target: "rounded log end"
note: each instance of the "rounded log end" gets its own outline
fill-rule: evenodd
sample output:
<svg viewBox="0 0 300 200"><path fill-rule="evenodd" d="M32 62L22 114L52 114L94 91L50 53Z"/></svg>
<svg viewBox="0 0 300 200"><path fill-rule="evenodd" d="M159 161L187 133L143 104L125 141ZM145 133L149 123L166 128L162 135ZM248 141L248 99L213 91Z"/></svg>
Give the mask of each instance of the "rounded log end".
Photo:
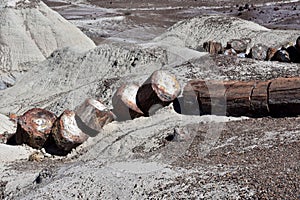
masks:
<svg viewBox="0 0 300 200"><path fill-rule="evenodd" d="M52 135L55 142L58 148L64 151L68 152L72 150L74 148L86 141L88 137L88 135L83 132L82 131L78 126L75 117L75 111L65 110L62 114L57 120L52 129Z"/></svg>
<svg viewBox="0 0 300 200"><path fill-rule="evenodd" d="M152 88L155 92L160 100L164 102L170 102L177 98L179 95L181 91L181 88L179 83L175 76L166 71L160 70L156 71L151 75L151 82Z"/></svg>
<svg viewBox="0 0 300 200"><path fill-rule="evenodd" d="M49 136L51 132L51 129L56 119L56 116L51 112L44 109L38 108L34 108L29 110L20 117L19 116L18 122L18 126L15 139L16 140L16 144L23 144L23 143L27 144L32 147L38 149L42 148L44 144Z"/></svg>

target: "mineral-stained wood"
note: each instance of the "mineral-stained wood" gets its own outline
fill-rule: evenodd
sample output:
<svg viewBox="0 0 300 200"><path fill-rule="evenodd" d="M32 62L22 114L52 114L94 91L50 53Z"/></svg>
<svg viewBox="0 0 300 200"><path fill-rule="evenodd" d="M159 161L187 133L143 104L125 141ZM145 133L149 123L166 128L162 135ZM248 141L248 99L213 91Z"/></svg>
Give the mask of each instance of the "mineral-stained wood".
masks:
<svg viewBox="0 0 300 200"><path fill-rule="evenodd" d="M295 116L300 115L300 77L295 77L297 78L280 78L273 80L272 81L269 88L269 107L271 115L274 116L278 117L283 116Z"/></svg>
<svg viewBox="0 0 300 200"><path fill-rule="evenodd" d="M251 96L251 116L254 117L259 117L268 116L269 114L268 95L268 89L271 82L272 81L259 81L261 82L256 82L255 86L253 89Z"/></svg>
<svg viewBox="0 0 300 200"><path fill-rule="evenodd" d="M20 117L19 117L18 121L16 134L15 136L15 140L16 144L21 144L25 143L34 148L41 149L50 135L52 126L55 120L56 120L56 116L51 112L40 108L34 108L30 110L29 110Z"/></svg>
<svg viewBox="0 0 300 200"><path fill-rule="evenodd" d="M113 109L113 113L117 116L117 120L121 121L126 120L137 118L144 115L144 114L138 107L136 103L136 99L137 93L139 89L139 85L132 83L130 84L125 84L120 87L115 93L112 99Z"/></svg>
<svg viewBox="0 0 300 200"><path fill-rule="evenodd" d="M52 137L59 151L67 153L71 151L71 150L84 142L88 137L88 135L86 134L78 127L77 122L74 111L65 110L61 115L55 122L52 128Z"/></svg>
<svg viewBox="0 0 300 200"><path fill-rule="evenodd" d="M230 116L250 116L251 114L251 103L250 98L251 100L251 94L256 82L254 81L250 81L248 82L237 82L229 87L227 89L225 95L226 95L227 105L227 115Z"/></svg>
<svg viewBox="0 0 300 200"><path fill-rule="evenodd" d="M198 106L201 115L205 114L226 115L226 98L225 93L228 88L232 85L236 83L236 81L213 81L207 80L209 81L199 80L190 80L185 87L183 93L184 103L184 110L189 114L197 114L193 113L193 109L197 109L197 105L193 105L195 102L196 97L198 102Z"/></svg>
<svg viewBox="0 0 300 200"><path fill-rule="evenodd" d="M246 82L238 81L215 81L193 80L189 81L185 87L183 93L183 103L186 114L198 114L192 112L200 109L200 114L211 114L235 116L240 116L261 117L268 116L281 117L296 116L300 115L300 77L296 77L294 78L280 78L267 81L250 81Z"/></svg>
<svg viewBox="0 0 300 200"><path fill-rule="evenodd" d="M137 93L136 100L138 106L143 113L148 116L154 113L157 109L168 105L177 98L181 90L180 85L175 76L166 71L158 70L153 73L144 83L139 89Z"/></svg>
<svg viewBox="0 0 300 200"><path fill-rule="evenodd" d="M90 136L96 136L101 130L103 126L109 123L114 120L114 116L112 112L104 105L99 101L94 99L89 98L85 100L82 104L75 109L77 124L81 130Z"/></svg>

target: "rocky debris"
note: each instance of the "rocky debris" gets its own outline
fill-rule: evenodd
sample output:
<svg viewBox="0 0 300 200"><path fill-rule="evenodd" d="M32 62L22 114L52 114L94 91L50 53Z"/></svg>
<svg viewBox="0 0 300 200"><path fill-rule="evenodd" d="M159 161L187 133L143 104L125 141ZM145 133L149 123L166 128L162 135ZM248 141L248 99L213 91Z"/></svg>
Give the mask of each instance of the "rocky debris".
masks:
<svg viewBox="0 0 300 200"><path fill-rule="evenodd" d="M248 39L233 39L227 42L226 50L227 49L233 49L236 51L234 52L241 53L245 53L247 50L249 43L250 45L251 39L246 38Z"/></svg>
<svg viewBox="0 0 300 200"><path fill-rule="evenodd" d="M75 118L77 124L80 129L86 134L87 134L92 137L97 135L101 130L103 126L113 121L115 117L113 113L104 105L99 101L91 98L85 100L82 104L77 107L76 106L75 113L76 113Z"/></svg>
<svg viewBox="0 0 300 200"><path fill-rule="evenodd" d="M38 184L45 183L45 181L50 179L51 178L53 173L51 169L52 168L46 168L42 169L39 173L39 174L36 179L35 182Z"/></svg>
<svg viewBox="0 0 300 200"><path fill-rule="evenodd" d="M195 114L193 110L199 109L201 114L212 114L232 116L245 116L256 117L271 116L275 117L298 116L300 113L300 99L299 92L300 78L294 77L296 78L280 78L264 82L265 81L251 81L247 82L235 81L215 81L191 80L185 87L183 92L184 110L189 114Z"/></svg>
<svg viewBox="0 0 300 200"><path fill-rule="evenodd" d="M229 56L245 57L254 59L259 60L263 60L285 62L299 62L298 58L300 57L300 36L296 41L296 45L293 46L283 47L279 49L274 48L270 48L263 44L255 44L250 50L248 54L246 54L248 47L249 42L252 40L242 39L241 40L235 39L228 42L226 47L224 47L224 55ZM211 54L217 54L217 52L212 51L207 47L205 50L209 52ZM204 42L204 46L209 46L210 42ZM299 45L297 47L297 45L299 41Z"/></svg>
<svg viewBox="0 0 300 200"><path fill-rule="evenodd" d="M38 108L34 108L30 110L29 110L21 116L19 117L18 121L17 130L15 136L15 143L18 144L27 144L32 147L34 148L41 149L44 145L50 135L52 126L56 119L56 117L52 112L42 109ZM14 142L9 142L12 143Z"/></svg>
<svg viewBox="0 0 300 200"><path fill-rule="evenodd" d="M127 120L137 118L144 115L144 114L137 105L136 101L137 93L139 89L139 85L138 85L134 83L128 83L130 84L125 84L118 88L116 92L114 94L112 100L113 109L113 113L117 116L117 120L124 121L122 120Z"/></svg>
<svg viewBox="0 0 300 200"><path fill-rule="evenodd" d="M53 125L51 137L53 138L56 146L57 146L59 152L60 151L66 154L68 153L74 148L81 144L88 139L88 133L84 133L78 126L77 124L76 115L74 111L65 110L58 118Z"/></svg>
<svg viewBox="0 0 300 200"><path fill-rule="evenodd" d="M162 107L167 106L176 99L179 95L181 91L180 85L175 76L166 71L162 70L154 71L151 76L144 82L137 92L136 101L138 106L143 113L147 116L154 114L156 111Z"/></svg>
<svg viewBox="0 0 300 200"><path fill-rule="evenodd" d="M249 55L248 53L247 57L258 60L267 60L267 56L268 48L266 45L262 44L255 44L250 50Z"/></svg>
<svg viewBox="0 0 300 200"><path fill-rule="evenodd" d="M28 161L35 162L41 162L43 160L44 156L44 154L43 153L39 151L37 151L33 152L33 153L29 155Z"/></svg>

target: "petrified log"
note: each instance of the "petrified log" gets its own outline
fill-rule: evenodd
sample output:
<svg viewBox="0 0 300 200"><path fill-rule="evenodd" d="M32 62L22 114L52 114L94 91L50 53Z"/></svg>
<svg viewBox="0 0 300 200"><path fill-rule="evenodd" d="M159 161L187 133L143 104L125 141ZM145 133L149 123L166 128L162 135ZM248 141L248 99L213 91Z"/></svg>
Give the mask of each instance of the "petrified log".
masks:
<svg viewBox="0 0 300 200"><path fill-rule="evenodd" d="M152 114L160 108L168 105L177 98L181 91L180 85L175 76L167 72L168 71L158 70L153 73L144 83L138 90L136 98L136 102L138 106L145 116L148 116Z"/></svg>
<svg viewBox="0 0 300 200"><path fill-rule="evenodd" d="M101 130L103 126L113 121L115 117L113 113L103 104L100 101L93 99L90 98L85 100L82 104L75 109L75 119L79 128L86 134L93 137L97 135Z"/></svg>
<svg viewBox="0 0 300 200"><path fill-rule="evenodd" d="M223 51L222 44L218 42L210 41L206 42L204 42L203 45L204 50L210 53L211 54L219 54L223 53Z"/></svg>
<svg viewBox="0 0 300 200"><path fill-rule="evenodd" d="M51 112L43 109L37 108L33 108L18 118L17 131L16 130L15 140L16 144L21 144L25 143L34 148L41 149L50 135L52 126L56 119L56 116Z"/></svg>
<svg viewBox="0 0 300 200"><path fill-rule="evenodd" d="M273 80L272 81L269 87L269 107L271 115L276 117L287 116L295 116L300 115L300 78L298 77L296 78L280 78Z"/></svg>
<svg viewBox="0 0 300 200"><path fill-rule="evenodd" d="M247 82L237 81L213 81L193 80L188 83L183 92L183 100L184 110L189 114L198 114L193 112L193 109L197 107L201 114L217 114L233 116L246 116L255 117L272 116L276 117L295 116L300 115L300 77L297 78L280 78L269 81L251 81ZM222 108L226 108L226 112L222 112Z"/></svg>
<svg viewBox="0 0 300 200"><path fill-rule="evenodd" d="M65 110L59 117L55 122L52 128L52 137L57 147L60 151L68 153L69 152L74 148L86 141L88 137L88 135L83 132L78 126L77 124L77 120L75 118L75 111Z"/></svg>
<svg viewBox="0 0 300 200"><path fill-rule="evenodd" d="M226 98L227 102L227 110L226 115L231 116L241 116L245 115L247 116L251 116L252 112L251 111L251 94L254 88L256 82L254 81L251 81L247 82L237 82L231 85L227 89L225 93Z"/></svg>
<svg viewBox="0 0 300 200"><path fill-rule="evenodd" d="M268 47L265 45L261 44L257 44L255 45L250 49L250 53L249 53L248 57L251 58L258 60L265 60L267 59L267 55Z"/></svg>
<svg viewBox="0 0 300 200"><path fill-rule="evenodd" d="M185 87L183 92L184 110L186 114L202 114L200 115L206 114L225 115L226 111L226 100L225 91L232 85L236 83L236 81L229 81L225 82L221 81L217 81L191 80ZM194 106L195 101L198 103Z"/></svg>
<svg viewBox="0 0 300 200"><path fill-rule="evenodd" d="M144 113L139 109L137 105L136 100L137 93L139 89L139 85L132 83L128 84L125 84L118 88L118 89L113 96L112 101L113 109L113 113L117 116L117 120L121 121L126 120L137 118L144 115Z"/></svg>
<svg viewBox="0 0 300 200"><path fill-rule="evenodd" d="M277 49L275 48L268 48L267 53L267 55L266 60L270 61L274 56L277 51Z"/></svg>
<svg viewBox="0 0 300 200"><path fill-rule="evenodd" d="M268 90L271 82L269 81L259 81L261 82L256 82L255 86L252 91L250 99L251 105L251 116L254 117L259 117L268 116L269 114L268 95Z"/></svg>

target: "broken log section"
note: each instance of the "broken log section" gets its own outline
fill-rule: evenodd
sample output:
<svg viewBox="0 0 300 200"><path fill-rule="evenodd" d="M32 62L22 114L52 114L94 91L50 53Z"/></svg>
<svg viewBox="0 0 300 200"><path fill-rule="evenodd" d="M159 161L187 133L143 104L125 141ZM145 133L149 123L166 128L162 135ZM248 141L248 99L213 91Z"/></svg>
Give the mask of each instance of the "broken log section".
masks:
<svg viewBox="0 0 300 200"><path fill-rule="evenodd" d="M85 100L82 104L75 109L75 113L76 113L75 117L78 127L86 134L87 134L92 137L96 136L101 130L103 126L113 121L115 117L113 113L103 104L100 101L93 99L90 98Z"/></svg>
<svg viewBox="0 0 300 200"><path fill-rule="evenodd" d="M138 90L136 97L136 102L139 108L144 114L145 116L149 116L156 112L161 107L167 106L177 98L181 91L180 85L175 76L166 71L158 70L153 73L144 83Z"/></svg>
<svg viewBox="0 0 300 200"><path fill-rule="evenodd" d="M42 109L38 108L34 108L30 110L29 110L20 117L19 117L17 126L17 130L15 136L15 143L19 145L20 144L27 144L32 147L34 148L41 149L44 145L49 136L50 135L52 126L56 119L56 117L52 112Z"/></svg>
<svg viewBox="0 0 300 200"><path fill-rule="evenodd" d="M291 116L295 116L300 115L300 77L295 78L280 78L268 81L251 81L247 82L239 81L215 81L193 80L189 81L185 87L183 93L183 106L184 114L196 114L195 110L202 115L205 114L211 114L233 116L246 116L255 117L272 116L276 117Z"/></svg>
<svg viewBox="0 0 300 200"><path fill-rule="evenodd" d="M137 93L139 89L139 85L132 83L130 84L125 84L120 87L115 93L112 98L113 111L112 112L117 116L117 120L121 121L126 120L128 120L140 117L144 115L144 113L139 109L137 105L136 100Z"/></svg>
<svg viewBox="0 0 300 200"><path fill-rule="evenodd" d="M59 117L55 122L52 128L52 133L51 135L54 140L59 152L60 151L63 152L68 153L74 148L86 141L88 137L88 135L86 134L78 127L74 111L65 110Z"/></svg>

